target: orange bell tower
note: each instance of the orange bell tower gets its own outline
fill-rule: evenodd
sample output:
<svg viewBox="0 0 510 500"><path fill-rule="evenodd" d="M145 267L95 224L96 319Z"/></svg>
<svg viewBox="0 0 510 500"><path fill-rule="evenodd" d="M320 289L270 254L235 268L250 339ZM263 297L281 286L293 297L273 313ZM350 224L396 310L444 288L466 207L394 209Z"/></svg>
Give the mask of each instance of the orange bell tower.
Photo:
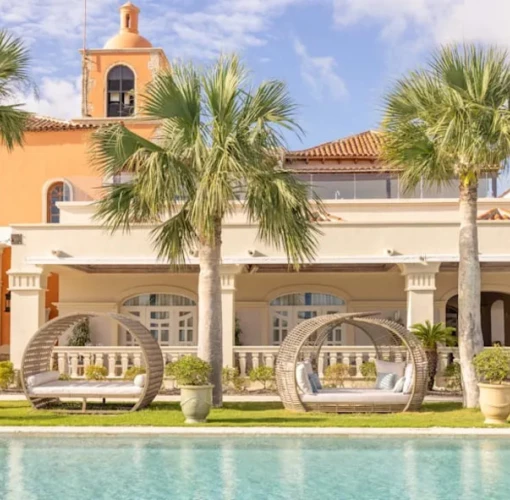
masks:
<svg viewBox="0 0 510 500"><path fill-rule="evenodd" d="M111 120L119 117L125 120L141 118L141 98L145 87L152 79L159 69L168 67L168 61L162 49L153 47L151 43L139 33L139 19L140 9L130 1L120 7L120 23L119 32L107 41L102 49L85 49L81 51L83 59L82 92L82 119L106 119Z"/></svg>

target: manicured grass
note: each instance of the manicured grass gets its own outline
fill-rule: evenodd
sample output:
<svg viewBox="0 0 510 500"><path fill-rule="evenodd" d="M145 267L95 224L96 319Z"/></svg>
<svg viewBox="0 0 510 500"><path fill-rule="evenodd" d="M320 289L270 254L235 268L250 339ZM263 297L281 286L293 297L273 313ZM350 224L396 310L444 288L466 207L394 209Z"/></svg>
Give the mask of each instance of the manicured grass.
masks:
<svg viewBox="0 0 510 500"><path fill-rule="evenodd" d="M280 403L226 403L222 409L215 409L211 412L208 423L201 426L244 426L248 427L263 426L304 427L412 427L416 428L439 427L484 427L483 417L479 411L462 409L461 403L434 403L424 404L420 412L383 415L371 414L344 414L294 413L283 409ZM0 426L162 426L184 426L184 419L180 411L178 403L153 403L150 408L134 413L126 413L114 415L69 415L41 410L34 410L25 402L0 402Z"/></svg>

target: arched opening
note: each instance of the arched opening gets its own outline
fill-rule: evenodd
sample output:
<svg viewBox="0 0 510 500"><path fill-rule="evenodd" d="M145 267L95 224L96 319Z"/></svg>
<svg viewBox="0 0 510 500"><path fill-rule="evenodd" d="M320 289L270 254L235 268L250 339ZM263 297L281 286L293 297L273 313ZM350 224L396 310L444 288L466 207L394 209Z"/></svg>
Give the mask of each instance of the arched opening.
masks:
<svg viewBox="0 0 510 500"><path fill-rule="evenodd" d="M285 339L288 333L297 325L303 321L319 316L345 312L346 308L345 301L338 297L330 294L309 292L301 292L282 295L276 298L270 302L270 340L273 345L280 345ZM329 345L342 345L344 343L344 325L340 325L329 334L326 343Z"/></svg>
<svg viewBox="0 0 510 500"><path fill-rule="evenodd" d="M135 79L133 71L128 67L124 65L117 65L108 72L107 81L107 117L125 117L134 115L135 105Z"/></svg>
<svg viewBox="0 0 510 500"><path fill-rule="evenodd" d="M510 294L498 292L481 292L481 324L483 337L485 346L491 346L498 342L504 346L510 346L510 320L509 316L510 310ZM449 299L446 305L446 325L458 328L458 294Z"/></svg>
<svg viewBox="0 0 510 500"><path fill-rule="evenodd" d="M160 345L164 346L179 345L197 345L197 303L192 299L182 295L159 293L146 293L129 298L122 305L121 312L134 317L147 328ZM124 345L134 345L134 340L128 332L124 332L120 342Z"/></svg>
<svg viewBox="0 0 510 500"><path fill-rule="evenodd" d="M49 186L46 192L46 223L60 223L60 210L56 203L71 200L71 191L67 183L63 181L56 181Z"/></svg>

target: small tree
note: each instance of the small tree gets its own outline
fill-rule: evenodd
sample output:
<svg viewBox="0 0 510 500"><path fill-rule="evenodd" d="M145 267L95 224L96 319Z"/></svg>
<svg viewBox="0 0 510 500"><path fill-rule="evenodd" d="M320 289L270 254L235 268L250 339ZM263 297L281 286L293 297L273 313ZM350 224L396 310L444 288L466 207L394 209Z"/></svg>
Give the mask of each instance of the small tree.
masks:
<svg viewBox="0 0 510 500"><path fill-rule="evenodd" d="M91 342L90 333L90 327L89 318L84 318L73 327L73 330L68 342L69 346L79 347L83 347L87 345Z"/></svg>
<svg viewBox="0 0 510 500"><path fill-rule="evenodd" d="M421 341L426 353L428 364L428 390L432 390L434 385L435 378L437 371L438 352L437 351L438 344L443 344L447 346L453 346L457 344L457 339L453 334L456 328L448 327L443 323L432 324L428 319L425 323L415 324L411 327L411 332Z"/></svg>
<svg viewBox="0 0 510 500"><path fill-rule="evenodd" d="M209 384L209 378L212 368L209 363L195 356L189 355L181 357L178 361L173 363L171 371L176 380L177 384L180 386L204 386Z"/></svg>
<svg viewBox="0 0 510 500"><path fill-rule="evenodd" d="M265 390L268 390L272 386L275 374L274 373L274 369L270 367L266 366L258 366L257 368L253 368L250 372L249 376L250 380L254 382L258 382L262 383Z"/></svg>
<svg viewBox="0 0 510 500"><path fill-rule="evenodd" d="M360 370L361 374L365 379L370 380L375 380L377 376L376 364L372 361L366 361L368 362L363 362L360 367Z"/></svg>
<svg viewBox="0 0 510 500"><path fill-rule="evenodd" d="M106 377L108 373L107 368L103 366L97 365L90 365L85 368L85 378L88 380L104 380Z"/></svg>
<svg viewBox="0 0 510 500"><path fill-rule="evenodd" d="M335 387L343 387L345 378L349 375L349 367L342 363L336 363L327 367L324 374L327 381L329 385L333 385Z"/></svg>
<svg viewBox="0 0 510 500"><path fill-rule="evenodd" d="M146 374L146 368L141 366L132 366L125 371L124 378L126 380L134 380L138 374Z"/></svg>
<svg viewBox="0 0 510 500"><path fill-rule="evenodd" d="M510 374L510 354L501 347L492 347L494 348L484 350L476 356L473 362L478 378L482 381L491 384L501 384Z"/></svg>
<svg viewBox="0 0 510 500"><path fill-rule="evenodd" d="M0 362L0 388L5 391L9 386L14 383L15 375L13 367L13 363L9 361Z"/></svg>

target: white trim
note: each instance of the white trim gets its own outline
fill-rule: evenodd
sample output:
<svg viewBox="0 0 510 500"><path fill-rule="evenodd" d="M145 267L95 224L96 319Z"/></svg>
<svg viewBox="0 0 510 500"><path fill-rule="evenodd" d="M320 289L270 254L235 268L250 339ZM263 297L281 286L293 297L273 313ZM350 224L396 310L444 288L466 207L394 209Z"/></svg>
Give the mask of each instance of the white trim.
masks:
<svg viewBox="0 0 510 500"><path fill-rule="evenodd" d="M459 256L452 254L433 254L431 255L409 255L387 256L341 256L319 257L308 263L315 264L388 264L413 263L417 264L459 262ZM154 256L148 257L126 257L122 256L100 257L65 257L59 258L55 256L35 256L26 258L25 263L33 265L136 265L165 265L169 263ZM222 259L223 265L270 264L289 264L286 257L277 257L227 256ZM480 254L480 262L505 263L510 263L510 254ZM186 264L199 265L199 259L194 257L186 259Z"/></svg>
<svg viewBox="0 0 510 500"><path fill-rule="evenodd" d="M48 224L47 217L47 205L48 191L50 187L57 183L62 183L66 186L69 191L69 195L70 199L65 202L73 202L75 196L73 184L67 179L62 177L58 177L47 180L43 185L42 190L42 211L41 218L44 224Z"/></svg>

